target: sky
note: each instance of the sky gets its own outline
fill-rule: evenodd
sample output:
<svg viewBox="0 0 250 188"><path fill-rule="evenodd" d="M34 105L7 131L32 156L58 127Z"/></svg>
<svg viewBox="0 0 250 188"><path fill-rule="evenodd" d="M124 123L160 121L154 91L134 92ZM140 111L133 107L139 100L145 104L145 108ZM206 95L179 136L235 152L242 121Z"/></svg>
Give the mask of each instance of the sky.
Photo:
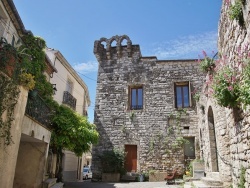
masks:
<svg viewBox="0 0 250 188"><path fill-rule="evenodd" d="M42 37L46 42L48 47L59 50L81 77L88 86L91 102L88 112L89 116L89 121L93 123L96 89L96 84L98 67L98 63L93 53L94 41L103 37L110 38L116 35L128 35L133 44L139 44L141 50L142 56L157 56L158 60L179 59L196 59L202 56L203 50L210 54L217 51L218 25L222 0L69 0L13 0L19 14L26 30L31 30L34 35Z"/></svg>

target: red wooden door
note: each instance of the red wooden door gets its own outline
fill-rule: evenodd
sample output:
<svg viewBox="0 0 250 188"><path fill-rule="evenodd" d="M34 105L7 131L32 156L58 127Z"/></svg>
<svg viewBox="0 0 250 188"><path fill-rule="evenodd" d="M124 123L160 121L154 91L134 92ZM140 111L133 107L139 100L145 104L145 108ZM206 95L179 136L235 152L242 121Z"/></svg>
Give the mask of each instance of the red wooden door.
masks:
<svg viewBox="0 0 250 188"><path fill-rule="evenodd" d="M125 145L125 151L127 154L125 160L125 168L127 171L128 172L132 172L132 171L136 172L137 170L137 145Z"/></svg>

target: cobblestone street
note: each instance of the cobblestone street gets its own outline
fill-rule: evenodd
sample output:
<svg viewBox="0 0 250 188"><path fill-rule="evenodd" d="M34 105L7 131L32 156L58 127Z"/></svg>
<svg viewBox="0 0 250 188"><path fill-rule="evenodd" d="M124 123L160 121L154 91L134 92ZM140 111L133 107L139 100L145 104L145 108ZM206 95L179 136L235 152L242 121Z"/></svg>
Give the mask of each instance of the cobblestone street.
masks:
<svg viewBox="0 0 250 188"><path fill-rule="evenodd" d="M64 188L180 188L183 186L179 185L166 185L166 182L131 182L125 183L127 182L121 183L111 183L97 182L85 181L83 182L66 182L64 186Z"/></svg>

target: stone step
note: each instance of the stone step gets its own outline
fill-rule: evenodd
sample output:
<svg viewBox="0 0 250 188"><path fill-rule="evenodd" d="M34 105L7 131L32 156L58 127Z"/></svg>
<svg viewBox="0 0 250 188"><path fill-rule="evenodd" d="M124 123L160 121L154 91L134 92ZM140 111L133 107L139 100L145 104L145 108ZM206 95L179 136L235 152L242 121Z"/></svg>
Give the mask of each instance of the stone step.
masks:
<svg viewBox="0 0 250 188"><path fill-rule="evenodd" d="M206 175L206 177L212 178L216 180L220 180L220 173L218 172L208 172Z"/></svg>
<svg viewBox="0 0 250 188"><path fill-rule="evenodd" d="M135 181L136 180L136 176L127 175L123 175L121 178L121 180L126 181Z"/></svg>
<svg viewBox="0 0 250 188"><path fill-rule="evenodd" d="M204 170L194 170L193 173L193 177L196 179L202 179L200 178L204 177Z"/></svg>
<svg viewBox="0 0 250 188"><path fill-rule="evenodd" d="M56 184L57 180L57 178L50 178L44 181L44 188L49 188L55 184Z"/></svg>
<svg viewBox="0 0 250 188"><path fill-rule="evenodd" d="M200 179L202 180L201 181L205 184L213 186L221 186L224 184L222 182L217 179L212 178L208 177L204 177Z"/></svg>
<svg viewBox="0 0 250 188"><path fill-rule="evenodd" d="M192 186L191 182L187 182L185 183L183 188L192 188Z"/></svg>
<svg viewBox="0 0 250 188"><path fill-rule="evenodd" d="M223 188L223 186L221 185L217 186L219 185L209 185L201 181L194 181L191 183L191 187L194 188L192 187L197 188ZM188 188L190 187L185 187Z"/></svg>
<svg viewBox="0 0 250 188"><path fill-rule="evenodd" d="M60 182L55 184L51 187L49 188L63 188L64 183Z"/></svg>

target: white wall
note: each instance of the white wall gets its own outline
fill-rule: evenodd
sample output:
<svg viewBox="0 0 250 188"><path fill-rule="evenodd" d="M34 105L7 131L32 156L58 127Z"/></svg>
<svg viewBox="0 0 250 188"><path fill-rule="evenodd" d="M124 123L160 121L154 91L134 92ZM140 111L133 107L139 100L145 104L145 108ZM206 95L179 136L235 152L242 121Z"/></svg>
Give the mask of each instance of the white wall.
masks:
<svg viewBox="0 0 250 188"><path fill-rule="evenodd" d="M54 95L54 99L60 104L62 104L63 98L63 94L67 89L67 80L70 79L73 83L73 88L72 95L77 99L76 106L76 111L80 114L82 115L83 113L83 107L85 94L86 94L84 89L77 80L62 63L61 61L53 55L53 52L47 51L46 52L48 56L54 64L54 65L58 71L57 73L54 73L52 78L50 78L50 83L55 84L56 84L57 93Z"/></svg>
<svg viewBox="0 0 250 188"><path fill-rule="evenodd" d="M5 9L3 4L1 0L0 3L0 37L2 37L6 38L9 43L11 43L13 35L15 37L15 41L17 41L19 37L15 28L8 14Z"/></svg>

